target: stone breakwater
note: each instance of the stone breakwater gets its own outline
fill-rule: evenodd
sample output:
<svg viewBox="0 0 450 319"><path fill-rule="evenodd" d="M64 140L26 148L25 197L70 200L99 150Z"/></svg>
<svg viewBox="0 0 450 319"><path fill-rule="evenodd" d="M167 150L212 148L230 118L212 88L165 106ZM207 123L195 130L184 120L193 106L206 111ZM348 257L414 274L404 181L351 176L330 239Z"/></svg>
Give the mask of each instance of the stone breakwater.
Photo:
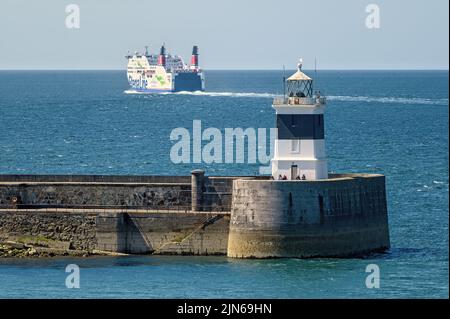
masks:
<svg viewBox="0 0 450 319"><path fill-rule="evenodd" d="M123 254L226 255L239 258L301 257L344 257L388 249L390 245L384 176L363 174L331 175L328 180L306 181L274 181L264 177L208 177L199 169L190 176L52 176L26 175L0 175L0 257L33 257L59 255Z"/></svg>
<svg viewBox="0 0 450 319"><path fill-rule="evenodd" d="M94 254L109 254L114 253L137 254L203 255L227 255L228 232L230 216L228 212L201 212L164 210L124 209L76 209L48 208L47 209L5 210L0 212L0 257L34 257L64 255L86 256Z"/></svg>
<svg viewBox="0 0 450 319"><path fill-rule="evenodd" d="M4 242L8 240L10 241L23 242L27 244L58 249L69 250L77 250L91 252L96 249L97 244L96 235L96 217L92 215L82 213L58 212L20 211L12 212L0 212L0 239Z"/></svg>
<svg viewBox="0 0 450 319"><path fill-rule="evenodd" d="M83 257L87 257L93 254L85 251L69 250L64 250L45 247L34 244L25 244L18 242L6 242L0 244L0 258L28 258L45 257L64 256ZM98 253L94 253L97 255Z"/></svg>

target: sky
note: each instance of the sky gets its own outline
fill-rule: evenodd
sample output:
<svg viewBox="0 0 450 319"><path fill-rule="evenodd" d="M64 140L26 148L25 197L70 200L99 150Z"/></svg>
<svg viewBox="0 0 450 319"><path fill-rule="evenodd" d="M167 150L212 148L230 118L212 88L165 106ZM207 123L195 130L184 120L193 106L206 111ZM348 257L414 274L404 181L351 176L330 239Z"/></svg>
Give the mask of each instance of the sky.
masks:
<svg viewBox="0 0 450 319"><path fill-rule="evenodd" d="M449 69L449 0L441 0L225 0L67 0L0 0L0 69L126 69L126 52L143 51L146 45L156 53L164 42L171 53L180 54L188 62L194 43L200 47L200 66L205 69L280 69L283 65L294 70L299 58L303 58L305 68L314 68L315 58L319 69ZM69 14L65 10L68 4L77 4L80 10L80 28L66 28L66 19ZM367 17L373 12L366 12L366 6L376 4L379 9L379 28L368 28L366 24Z"/></svg>

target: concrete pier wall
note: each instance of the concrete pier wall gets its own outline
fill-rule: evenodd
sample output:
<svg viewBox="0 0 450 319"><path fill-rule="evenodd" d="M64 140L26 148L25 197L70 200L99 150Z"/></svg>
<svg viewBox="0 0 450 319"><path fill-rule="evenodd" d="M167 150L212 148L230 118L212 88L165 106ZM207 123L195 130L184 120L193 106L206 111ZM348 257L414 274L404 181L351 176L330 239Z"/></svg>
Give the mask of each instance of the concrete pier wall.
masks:
<svg viewBox="0 0 450 319"><path fill-rule="evenodd" d="M93 210L78 212L68 210L52 211L32 210L0 210L0 242L12 241L17 242L35 243L39 246L50 246L68 250L70 249L90 252L97 250L111 252L137 254L168 254L191 255L226 255L230 217L228 213L213 213L145 212L135 211L121 212L107 211L97 212Z"/></svg>
<svg viewBox="0 0 450 319"><path fill-rule="evenodd" d="M194 174L190 176L173 177L79 176L0 175L0 241L29 237L63 247L85 251L99 250L120 253L213 255L218 254L241 258L294 257L343 257L384 250L390 247L386 201L385 180L383 175L352 174L330 175L329 179L312 181L276 181L263 177L213 177Z"/></svg>
<svg viewBox="0 0 450 319"><path fill-rule="evenodd" d="M331 175L330 179L313 181L278 181L234 180L233 185L233 199L228 246L228 256L242 258L254 257L258 258L279 257L338 257L362 254L368 252L386 249L390 247L384 175L353 174Z"/></svg>
<svg viewBox="0 0 450 319"><path fill-rule="evenodd" d="M59 241L64 246L87 251L98 250L125 253L194 254L226 254L230 216L232 177L202 177L201 186L196 189L194 176L100 176L26 175L0 175L0 240L13 240L25 236L39 238L50 241Z"/></svg>
<svg viewBox="0 0 450 319"><path fill-rule="evenodd" d="M240 177L236 176L228 177L220 176L222 177L209 176L204 177L204 185L202 197L202 204L204 208L203 210L207 210L210 209L214 211L230 211L232 205L233 183L234 180L239 179L264 180L268 180L268 176L254 176Z"/></svg>
<svg viewBox="0 0 450 319"><path fill-rule="evenodd" d="M0 177L0 183L3 182L9 183L13 182L22 183L37 182L44 182L65 183L69 182L80 183L145 183L149 184L156 183L179 183L186 184L191 182L191 176L168 176L146 175L38 175L16 174L2 174Z"/></svg>
<svg viewBox="0 0 450 319"><path fill-rule="evenodd" d="M97 216L97 247L101 250L123 253L140 254L152 253L156 254L207 255L226 255L227 249L229 222L230 218L228 213L222 214L198 213L191 212L187 213L135 213L101 214Z"/></svg>
<svg viewBox="0 0 450 319"><path fill-rule="evenodd" d="M181 206L190 207L191 195L190 184L176 183L155 183L151 184L131 183L100 183L66 182L34 182L20 183L12 182L8 183L4 182L0 184L0 205L3 206L13 205L14 198L16 198L15 206L23 207L30 206L104 206L118 207L116 206L141 206L160 207Z"/></svg>
<svg viewBox="0 0 450 319"><path fill-rule="evenodd" d="M82 206L87 207L103 206L110 207L175 207L197 211L229 211L231 206L232 181L238 177L215 177L193 174L190 176L104 176L100 175L86 176L81 175L75 176L51 175L0 175L0 207L29 207L49 206L76 207Z"/></svg>

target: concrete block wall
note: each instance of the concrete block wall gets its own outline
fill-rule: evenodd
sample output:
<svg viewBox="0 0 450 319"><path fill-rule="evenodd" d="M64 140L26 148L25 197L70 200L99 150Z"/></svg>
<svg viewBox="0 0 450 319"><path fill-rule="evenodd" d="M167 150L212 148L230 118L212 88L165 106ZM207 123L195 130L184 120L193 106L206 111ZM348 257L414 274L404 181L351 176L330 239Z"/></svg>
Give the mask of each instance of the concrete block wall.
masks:
<svg viewBox="0 0 450 319"><path fill-rule="evenodd" d="M230 211L232 203L233 181L237 179L267 180L269 177L261 176L245 176L241 177L237 176L205 176L205 172L201 170L194 170L192 173L192 207L194 211Z"/></svg>
<svg viewBox="0 0 450 319"><path fill-rule="evenodd" d="M127 227L126 214L121 212L117 213L107 213L103 212L96 215L96 249L101 251L114 252L125 253L127 250Z"/></svg>
<svg viewBox="0 0 450 319"><path fill-rule="evenodd" d="M327 180L310 181L234 180L233 185L233 199L228 246L228 257L255 257L259 258L276 257L338 257L362 254L367 252L384 250L390 247L384 175L333 175Z"/></svg>
<svg viewBox="0 0 450 319"><path fill-rule="evenodd" d="M122 213L118 214L110 213L97 215L97 235L98 249L113 252L139 254L151 253L162 254L216 255L225 255L227 251L229 222L230 218L228 214L192 213L153 213Z"/></svg>
<svg viewBox="0 0 450 319"><path fill-rule="evenodd" d="M232 193L232 183L235 178L219 177L207 177L205 183L204 202L204 206L212 209L213 210L223 210L230 211L231 207Z"/></svg>

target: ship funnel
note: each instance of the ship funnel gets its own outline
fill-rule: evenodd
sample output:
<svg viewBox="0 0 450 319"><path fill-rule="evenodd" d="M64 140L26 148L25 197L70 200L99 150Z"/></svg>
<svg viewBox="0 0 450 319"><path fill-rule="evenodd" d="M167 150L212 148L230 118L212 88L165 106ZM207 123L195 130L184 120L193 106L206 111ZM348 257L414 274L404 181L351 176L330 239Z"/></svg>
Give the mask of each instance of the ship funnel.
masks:
<svg viewBox="0 0 450 319"><path fill-rule="evenodd" d="M164 66L165 68L166 62L166 50L164 45L162 45L160 52L160 54L158 58L158 65Z"/></svg>
<svg viewBox="0 0 450 319"><path fill-rule="evenodd" d="M191 68L198 68L199 63L198 62L198 46L193 46L191 61Z"/></svg>

